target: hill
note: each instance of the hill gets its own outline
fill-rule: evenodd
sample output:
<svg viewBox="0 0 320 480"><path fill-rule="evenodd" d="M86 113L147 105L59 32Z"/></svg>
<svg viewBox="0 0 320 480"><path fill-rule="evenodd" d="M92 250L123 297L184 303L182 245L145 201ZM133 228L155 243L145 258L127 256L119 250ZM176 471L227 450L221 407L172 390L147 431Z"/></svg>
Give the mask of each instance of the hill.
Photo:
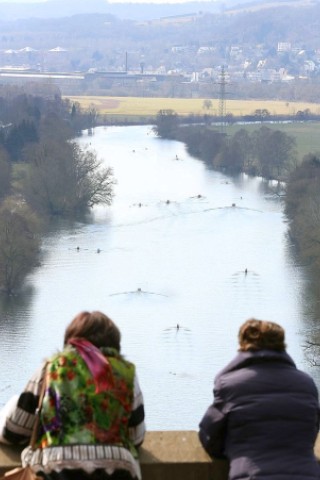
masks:
<svg viewBox="0 0 320 480"><path fill-rule="evenodd" d="M136 3L128 2L114 3L103 0L49 0L35 3L16 3L8 2L0 3L0 16L3 21L36 18L59 18L77 15L97 13L104 14L110 14L123 19L140 20L145 20L176 15L183 15L192 12L224 13L228 12L233 14L243 12L256 11L260 9L271 8L278 6L295 6L314 3L312 0L273 1L265 0L259 0L248 2L245 0L228 0L228 3L222 0L212 1L194 1L171 3L165 3L157 4L142 0L140 0Z"/></svg>

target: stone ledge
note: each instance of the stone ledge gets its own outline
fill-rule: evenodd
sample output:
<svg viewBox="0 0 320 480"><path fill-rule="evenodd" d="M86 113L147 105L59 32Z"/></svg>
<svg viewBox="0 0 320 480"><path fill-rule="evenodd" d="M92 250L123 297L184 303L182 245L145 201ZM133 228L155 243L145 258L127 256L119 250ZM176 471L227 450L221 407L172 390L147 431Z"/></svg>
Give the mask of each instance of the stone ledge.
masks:
<svg viewBox="0 0 320 480"><path fill-rule="evenodd" d="M21 448L0 444L0 475L2 475L7 471L14 468L19 466L20 464L20 456Z"/></svg>
<svg viewBox="0 0 320 480"><path fill-rule="evenodd" d="M196 431L155 431L151 432L147 432L144 444L140 451L140 460L143 480L227 480L228 476L228 465L226 461L216 460L212 461L202 448ZM2 475L7 471L20 465L20 454L21 448L3 445L0 445L0 475ZM319 434L315 447L315 454L320 461L320 436Z"/></svg>
<svg viewBox="0 0 320 480"><path fill-rule="evenodd" d="M197 432L193 431L154 431L152 432L147 432L143 447L140 448L140 460L143 480L227 480L227 463L222 461L212 461L203 449L199 441ZM0 445L0 475L2 475L7 471L20 465L20 456L21 448L4 445Z"/></svg>
<svg viewBox="0 0 320 480"><path fill-rule="evenodd" d="M155 431L151 432L147 432L144 444L140 452L140 460L143 480L227 480L228 476L228 467L227 462L219 460L212 461L203 449L199 441L197 432L193 431Z"/></svg>

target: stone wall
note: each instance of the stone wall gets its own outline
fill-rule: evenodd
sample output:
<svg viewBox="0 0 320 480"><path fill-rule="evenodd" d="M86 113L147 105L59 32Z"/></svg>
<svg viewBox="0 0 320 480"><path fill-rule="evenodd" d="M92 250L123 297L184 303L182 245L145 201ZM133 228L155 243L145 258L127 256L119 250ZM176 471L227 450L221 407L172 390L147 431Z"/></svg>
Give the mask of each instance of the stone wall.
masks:
<svg viewBox="0 0 320 480"><path fill-rule="evenodd" d="M156 431L152 432L147 432L145 441L140 451L140 460L143 480L227 480L228 476L228 467L227 462L219 460L212 461L204 451L199 442L197 432L193 431ZM20 449L15 447L9 447L4 445L0 445L0 475L7 471L20 465ZM320 436L319 434L315 447L316 456L320 461Z"/></svg>

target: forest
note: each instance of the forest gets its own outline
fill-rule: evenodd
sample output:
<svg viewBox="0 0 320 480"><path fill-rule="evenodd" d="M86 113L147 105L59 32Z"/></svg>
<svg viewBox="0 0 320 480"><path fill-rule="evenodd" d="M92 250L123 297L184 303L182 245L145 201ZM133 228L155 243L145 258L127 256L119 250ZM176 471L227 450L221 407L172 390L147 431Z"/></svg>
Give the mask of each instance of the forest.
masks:
<svg viewBox="0 0 320 480"><path fill-rule="evenodd" d="M250 133L240 126L233 135L228 135L217 126L191 125L185 125L185 119L181 119L173 110L162 110L158 112L155 128L157 135L163 138L169 138L181 141L185 143L190 154L195 157L202 159L208 166L232 175L233 174L245 173L249 175L260 176L268 180L287 181L288 173L296 166L295 138L279 130L270 128L264 125Z"/></svg>
<svg viewBox="0 0 320 480"><path fill-rule="evenodd" d="M0 172L0 291L10 294L17 292L23 283L25 277L38 262L43 226L54 217L77 219L84 217L94 205L101 203L108 204L112 203L114 179L112 169L101 167L101 162L93 151L82 149L73 140L84 129L92 130L101 121L92 104L85 109L75 102L62 98L58 90L44 87L41 93L15 87L1 86L0 91ZM172 110L159 110L154 127L158 137L177 140L185 143L190 154L205 162L207 166L231 175L243 173L261 177L268 181L275 181L274 193L283 198L292 236L301 257L317 273L320 268L320 239L318 232L320 205L319 187L320 171L320 154L307 154L301 161L297 158L295 137L263 123L252 132L240 127L228 135L216 126L208 124L189 124Z"/></svg>
<svg viewBox="0 0 320 480"><path fill-rule="evenodd" d="M85 128L93 128L93 111L82 111L79 106L61 98L59 92L49 92L44 96L28 94L22 89L7 87L0 87L0 173L0 290L8 294L15 293L23 283L25 277L38 262L42 227L54 217L71 218L75 219L86 214L96 203L110 204L112 200L114 179L111 168L101 168L101 162L93 151L82 149L72 139Z"/></svg>
<svg viewBox="0 0 320 480"><path fill-rule="evenodd" d="M301 160L297 158L295 138L282 131L264 125L250 133L241 127L231 135L227 135L216 127L208 126L185 125L183 120L172 110L163 110L158 113L154 130L159 137L178 140L185 143L189 153L205 162L208 167L216 169L230 175L244 173L255 176L259 176L270 183L270 187L283 201L289 224L289 234L296 247L297 256L310 271L316 287L317 286L320 273L320 152L306 154ZM319 297L320 291L318 286L316 295Z"/></svg>

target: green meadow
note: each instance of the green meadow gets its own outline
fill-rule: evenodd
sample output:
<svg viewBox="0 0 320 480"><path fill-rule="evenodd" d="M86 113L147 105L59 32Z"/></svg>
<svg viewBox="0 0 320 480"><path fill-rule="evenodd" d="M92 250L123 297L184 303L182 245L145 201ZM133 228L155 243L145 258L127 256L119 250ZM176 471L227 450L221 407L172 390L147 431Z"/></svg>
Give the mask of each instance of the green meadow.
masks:
<svg viewBox="0 0 320 480"><path fill-rule="evenodd" d="M86 109L93 106L99 114L106 116L110 122L128 119L134 119L138 122L145 117L153 119L161 109L171 109L181 116L190 114L201 115L206 113L217 116L219 108L219 99L211 99L212 105L210 109L204 108L204 99L158 98L88 96L72 96L68 98L72 101L79 102L82 108ZM311 103L257 100L227 100L226 105L226 112L237 116L253 114L258 109L266 109L273 115L294 115L299 111L309 109L311 113L320 114L320 104ZM320 152L320 122L310 122L304 122L264 124L270 128L278 129L293 136L296 140L298 160L301 160L305 154L312 152ZM244 128L250 131L260 128L262 124L249 125L230 125L225 127L226 133L231 135L240 128Z"/></svg>
<svg viewBox="0 0 320 480"><path fill-rule="evenodd" d="M279 130L295 138L296 142L297 157L300 162L305 154L318 152L320 155L320 122L309 121L309 122L279 123L270 124L270 123L263 124L269 128ZM238 125L226 126L226 133L230 135L234 134L240 128L245 128L249 133L259 128L261 128L262 124L252 124L250 125L246 125L240 126Z"/></svg>

